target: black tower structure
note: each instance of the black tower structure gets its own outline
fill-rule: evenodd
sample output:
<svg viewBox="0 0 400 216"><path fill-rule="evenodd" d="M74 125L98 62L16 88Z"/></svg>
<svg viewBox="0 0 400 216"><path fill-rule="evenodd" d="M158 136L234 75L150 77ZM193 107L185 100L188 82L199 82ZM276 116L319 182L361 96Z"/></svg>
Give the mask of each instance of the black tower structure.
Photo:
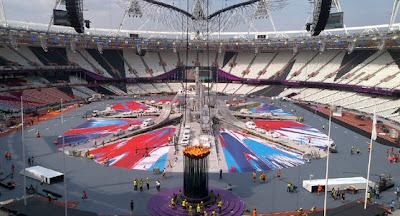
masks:
<svg viewBox="0 0 400 216"><path fill-rule="evenodd" d="M184 194L187 199L192 202L199 202L207 200L209 198L208 193L208 156L210 153L210 149L205 147L199 146L191 146L185 148L184 153Z"/></svg>

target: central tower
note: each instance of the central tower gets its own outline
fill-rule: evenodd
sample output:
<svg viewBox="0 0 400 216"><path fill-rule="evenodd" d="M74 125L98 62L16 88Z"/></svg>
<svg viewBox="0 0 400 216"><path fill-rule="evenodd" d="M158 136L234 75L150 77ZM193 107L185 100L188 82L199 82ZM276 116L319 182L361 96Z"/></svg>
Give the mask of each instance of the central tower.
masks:
<svg viewBox="0 0 400 216"><path fill-rule="evenodd" d="M192 202L200 202L208 199L208 156L210 153L210 149L206 147L200 146L189 146L184 149L184 195Z"/></svg>

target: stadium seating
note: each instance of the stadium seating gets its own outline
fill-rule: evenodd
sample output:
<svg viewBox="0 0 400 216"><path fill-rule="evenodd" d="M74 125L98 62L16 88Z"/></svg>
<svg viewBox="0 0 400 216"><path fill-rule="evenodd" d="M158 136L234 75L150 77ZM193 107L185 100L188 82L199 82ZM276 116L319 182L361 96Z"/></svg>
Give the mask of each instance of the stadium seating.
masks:
<svg viewBox="0 0 400 216"><path fill-rule="evenodd" d="M48 104L60 103L61 98L65 102L75 99L71 92L71 94L54 87L42 87L52 83L44 77L32 76L21 78L6 78L0 86L4 90L11 89L7 92L0 93L0 104L7 106L11 110L19 110L20 104L20 97L23 96L24 104L26 108L34 108L44 106ZM37 88L33 87L37 86Z"/></svg>
<svg viewBox="0 0 400 216"><path fill-rule="evenodd" d="M100 85L104 88L108 90L116 95L126 95L126 92L125 92L118 88L113 85L109 84L103 84L105 85Z"/></svg>
<svg viewBox="0 0 400 216"><path fill-rule="evenodd" d="M268 63L272 60L275 55L275 53L258 53L256 56L256 57L252 63L250 69L249 67L249 72L246 76L245 74L245 78L249 78L254 79L258 78L261 74L260 72L262 72L267 67Z"/></svg>
<svg viewBox="0 0 400 216"><path fill-rule="evenodd" d="M95 69L97 73L102 75L106 77L111 77L111 76L98 62L94 59L93 58L86 50L77 50L77 52L83 60L80 61L84 64L86 64L82 62L87 62L91 67ZM79 58L78 56L77 58ZM78 63L77 61L76 63Z"/></svg>
<svg viewBox="0 0 400 216"><path fill-rule="evenodd" d="M288 79L293 79L293 77L299 76L304 68L314 59L318 56L318 52L312 51L305 51L297 54L295 58L294 57L295 62L289 74Z"/></svg>
<svg viewBox="0 0 400 216"><path fill-rule="evenodd" d="M66 54L70 62L75 65L79 66L84 69L88 71L94 72L96 73L98 72L96 68L83 58L79 52L74 52L70 49L66 49Z"/></svg>
<svg viewBox="0 0 400 216"><path fill-rule="evenodd" d="M294 57L292 52L288 51L284 51L278 53L273 60L266 69L266 72L259 77L259 79L268 79L275 75L278 72L284 69L287 64L288 66L289 61Z"/></svg>
<svg viewBox="0 0 400 216"><path fill-rule="evenodd" d="M148 92L146 91L141 87L137 84L128 84L127 87L128 94L139 95L147 94Z"/></svg>
<svg viewBox="0 0 400 216"><path fill-rule="evenodd" d="M327 63L330 65L320 65L322 66L318 69L318 73L314 76L308 77L308 81L313 82L320 82L324 80L326 81L324 82L333 82L335 76L329 77L331 78L325 78L330 74L337 72L341 66L341 63L346 53L344 52L346 51L338 51L338 52L333 59L329 60L331 61ZM334 51L327 51L331 53Z"/></svg>
<svg viewBox="0 0 400 216"><path fill-rule="evenodd" d="M181 83L168 83L169 87L170 85L171 91L176 93L181 92L184 88L183 89L183 84Z"/></svg>
<svg viewBox="0 0 400 216"><path fill-rule="evenodd" d="M134 71L129 71L129 68L125 67L126 72L125 70L126 77L137 77L135 76L144 77L150 77L151 75L152 74L148 73L144 63L140 56L136 54L136 51L131 49L124 49L123 52L124 58L125 58L127 62Z"/></svg>
<svg viewBox="0 0 400 216"><path fill-rule="evenodd" d="M150 71L152 76L156 76L164 73L167 71L164 71L164 67L163 63L159 57L158 53L156 52L145 52L147 53L143 56L143 60L147 65Z"/></svg>
<svg viewBox="0 0 400 216"><path fill-rule="evenodd" d="M1 47L0 48L0 53L1 57L7 60L16 64L17 65L28 67L32 65L30 61L26 57L22 56L17 52L13 49L7 46L3 46Z"/></svg>
<svg viewBox="0 0 400 216"><path fill-rule="evenodd" d="M167 72L172 70L176 68L178 61L178 57L176 53L172 52L173 53L169 52L165 51L166 52L159 52L159 53L161 57L162 62L165 63L165 71Z"/></svg>
<svg viewBox="0 0 400 216"><path fill-rule="evenodd" d="M341 50L326 50L322 52L315 50L301 50L295 54L290 50L283 51L277 50L269 52L233 51L226 52L192 50L188 51L188 65L192 67L197 66L215 66L232 75L246 79L272 79L297 81L334 83L392 89L400 88L399 63L396 51L390 50L356 50L351 53ZM140 56L135 49L107 49L100 53L94 49L78 49L74 52L69 48L51 48L46 52L40 47L19 46L17 50L7 46L0 46L0 69L7 69L32 68L36 66L45 67L53 65L71 65L78 66L87 71L96 73L106 78L133 78L137 77L148 78L158 76L171 71L186 62L186 51L178 50L142 51ZM313 88L287 88L283 87L250 85L238 82L224 83L210 84L211 91L226 94L238 94L247 95L256 92L261 94L282 97L291 95L293 99L324 104L334 103L345 108L367 113L377 112L381 117L399 119L399 114L395 112L400 103L397 99L383 96L379 97L360 93ZM1 109L11 109L18 108L19 95L29 98L25 103L27 107L32 108L58 102L61 98L67 101L75 98L88 98L96 92L85 86L87 80L79 78L74 75L68 75L67 81L75 85L66 93L54 87L50 88L33 89L9 92L0 94ZM118 95L180 92L185 88L182 84L174 80L170 83L157 81L153 83L126 84L126 93L123 87L101 82L102 88L113 94ZM40 85L48 85L55 81L34 77L26 77L22 79L11 79L6 83L0 83L1 89Z"/></svg>
<svg viewBox="0 0 400 216"><path fill-rule="evenodd" d="M170 93L172 91L170 87L165 83L155 83L153 84L155 87L159 92L160 93Z"/></svg>
<svg viewBox="0 0 400 216"><path fill-rule="evenodd" d="M33 65L42 66L43 66L43 64L29 48L30 47L25 46L21 46L16 50L15 50L19 55L24 57L24 59L28 59Z"/></svg>
<svg viewBox="0 0 400 216"><path fill-rule="evenodd" d="M68 65L68 61L65 48L54 48L50 47L45 51L40 47L29 47L29 48L40 61L43 65L52 66L57 66Z"/></svg>
<svg viewBox="0 0 400 216"><path fill-rule="evenodd" d="M250 65L255 57L255 55L254 53L250 53L242 52L244 53L239 53L236 58L235 64L233 66L230 71L230 73L238 77L243 77L249 74L250 72Z"/></svg>
<svg viewBox="0 0 400 216"><path fill-rule="evenodd" d="M299 75L292 77L289 76L289 79L295 80L299 80L303 81L304 80L308 80L309 78L317 76L321 69L322 68L331 62L331 60L337 56L338 52L339 51L325 51L327 52L320 53L314 56L313 57L309 62L299 69L297 70ZM293 67L293 69L296 65L296 63Z"/></svg>

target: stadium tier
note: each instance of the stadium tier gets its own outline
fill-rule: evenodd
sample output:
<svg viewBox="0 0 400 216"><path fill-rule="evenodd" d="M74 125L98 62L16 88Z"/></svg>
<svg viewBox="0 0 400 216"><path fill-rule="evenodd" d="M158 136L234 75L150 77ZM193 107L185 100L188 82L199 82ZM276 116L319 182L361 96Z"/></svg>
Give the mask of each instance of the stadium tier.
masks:
<svg viewBox="0 0 400 216"><path fill-rule="evenodd" d="M184 73L181 65L187 61L189 68L198 66L216 73L214 80L209 89L215 92L230 95L249 95L254 93L265 96L292 96L295 100L325 104L333 103L345 108L371 114L375 109L381 117L396 121L400 118L396 108L397 100L394 95L374 95L349 91L325 89L318 87L318 83L338 84L350 86L359 86L365 88L380 88L390 90L396 90L400 88L399 63L400 52L396 49L378 50L373 49L365 50L356 50L350 53L345 50L303 51L296 53L286 50L254 53L246 51L228 52L220 52L191 51L187 53L183 51L176 52L172 50L150 51L139 53L134 49L106 49L101 53L93 49L86 49L72 50L67 47L49 48L46 53L39 47L26 46L22 45L16 49L10 46L3 45L0 50L0 64L4 71L16 72L27 69L31 70L28 78L21 76L17 78L3 79L2 90L2 110L16 110L19 98L14 95L28 95L32 98L26 102L27 107L36 107L56 102L51 96L62 95L65 101L75 98L88 98L96 92L114 95L121 95L175 93L182 91L181 84ZM51 73L42 76L32 75L36 72L53 67L60 67L58 74L73 68L79 68L78 72L71 73L67 79L55 80L59 84L64 84L66 92L55 86L42 87L47 84L54 84ZM262 84L262 82L274 80L312 83L316 88L293 88ZM41 88L46 94L36 95L36 87ZM102 79L102 83L95 87L91 84ZM141 79L145 79L146 83L134 83ZM88 73L97 74L97 77L91 77ZM114 84L121 79L123 84ZM132 82L126 81L133 78Z"/></svg>

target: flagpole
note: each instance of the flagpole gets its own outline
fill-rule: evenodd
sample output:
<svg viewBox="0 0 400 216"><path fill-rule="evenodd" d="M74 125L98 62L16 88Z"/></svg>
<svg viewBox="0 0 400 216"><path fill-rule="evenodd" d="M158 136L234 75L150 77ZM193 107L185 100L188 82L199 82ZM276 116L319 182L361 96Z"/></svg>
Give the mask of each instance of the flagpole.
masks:
<svg viewBox="0 0 400 216"><path fill-rule="evenodd" d="M23 103L23 98L21 95L20 99L21 98L21 134L22 153L23 171L24 175L23 179L23 183L24 199L24 206L27 206L26 191L26 174L25 176L26 168L26 159L25 152L24 135L24 113L23 108L24 110Z"/></svg>
<svg viewBox="0 0 400 216"><path fill-rule="evenodd" d="M325 184L324 193L324 216L328 215L327 214L327 199L328 185L329 169L329 165L330 147L330 137L331 129L332 111L332 102L330 108L329 113L329 124L328 129L327 146L327 151L326 168Z"/></svg>
<svg viewBox="0 0 400 216"><path fill-rule="evenodd" d="M370 173L371 163L371 162L373 146L372 144L374 139L375 141L376 137L376 113L374 109L373 122L371 134L370 143L367 145L370 145L369 154L368 165L367 174L367 178L365 190L364 208L365 211L367 207L367 198L369 186Z"/></svg>
<svg viewBox="0 0 400 216"><path fill-rule="evenodd" d="M62 108L63 104L63 100L61 97L60 106L61 117L62 137L62 145L63 163L64 181L64 198L65 212L65 216L67 216L68 212L67 203L67 190L66 167L65 150L65 146L64 129L64 121Z"/></svg>

